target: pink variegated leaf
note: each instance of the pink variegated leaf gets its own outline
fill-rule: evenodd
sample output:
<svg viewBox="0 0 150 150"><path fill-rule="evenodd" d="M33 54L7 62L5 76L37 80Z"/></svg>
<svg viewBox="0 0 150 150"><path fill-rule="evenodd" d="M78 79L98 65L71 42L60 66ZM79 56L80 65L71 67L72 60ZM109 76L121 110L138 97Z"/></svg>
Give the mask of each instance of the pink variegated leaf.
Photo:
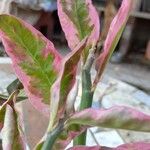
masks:
<svg viewBox="0 0 150 150"><path fill-rule="evenodd" d="M122 3L122 4L118 12L112 22L109 29L105 42L104 41L103 51L100 55L97 60L97 64L98 72L96 78L94 82L95 86L99 80L100 79L103 72L108 61L116 47L119 40L124 29L131 10L133 1L131 0L123 0Z"/></svg>
<svg viewBox="0 0 150 150"><path fill-rule="evenodd" d="M18 91L14 91L9 97L8 99L1 107L0 114L2 109L3 109L3 114L1 114L1 117L3 117L3 120L0 120L3 124L3 127L1 131L2 143L2 145L3 149L10 150L18 149L19 150L26 150L27 146L27 144L23 131L23 121L22 116L23 116L20 108L18 109L19 105L17 108L15 105L15 103L17 99Z"/></svg>
<svg viewBox="0 0 150 150"><path fill-rule="evenodd" d="M36 108L43 113L48 116L49 114L50 93L50 89L52 85L55 81L60 71L61 63L61 57L55 49L52 43L45 38L40 32L35 29L30 25L21 20L9 15L0 15L0 37L2 40L6 51L12 60L14 69L19 79L22 83L26 92L27 96L28 96L30 101L34 106Z"/></svg>
<svg viewBox="0 0 150 150"><path fill-rule="evenodd" d="M84 38L75 49L74 51L70 53L67 57L64 58L62 68L64 69L62 69L58 78L54 84L53 85L51 91L51 98L50 111L51 109L50 116L49 131L47 132L50 132L53 128L58 123L60 119L64 119L66 116L66 112L65 114L66 108L67 98L71 90L75 83L77 67L81 57L81 54L86 44L87 40L87 38ZM56 145L57 148L56 149L59 147L66 147L68 143L74 137L80 133L82 129L78 127L79 129L79 131L74 131L70 132L68 136L66 138L66 135L68 131L66 130L62 133ZM44 143L47 137L47 133L42 140L37 144L35 149L38 150L40 150ZM79 126L77 125L73 125L74 127ZM64 136L65 133L65 138ZM63 140L62 138L63 136ZM67 140L68 138L68 142Z"/></svg>
<svg viewBox="0 0 150 150"><path fill-rule="evenodd" d="M66 150L104 150L106 149L102 149L98 146L94 146L90 147L86 146L74 146L76 147L72 147Z"/></svg>
<svg viewBox="0 0 150 150"><path fill-rule="evenodd" d="M4 103L3 101L3 103L0 107L0 132L2 128L3 128L5 115L6 109L7 104L11 103L9 102L12 101L13 97L15 96L16 92L13 92L8 98Z"/></svg>
<svg viewBox="0 0 150 150"><path fill-rule="evenodd" d="M58 13L61 25L66 36L66 38L68 42L68 44L72 51L77 46L79 42L85 38L87 36L89 36L88 43L87 41L87 46L84 51L86 56L87 56L88 51L94 43L96 43L99 37L100 28L99 17L93 5L91 0L58 0Z"/></svg>
<svg viewBox="0 0 150 150"><path fill-rule="evenodd" d="M107 128L121 129L138 131L149 132L150 132L150 116L148 115L131 108L123 106L117 106L107 109L91 109L93 108L86 109L71 116L66 122L66 127L68 127L73 124L76 124L90 126L95 126Z"/></svg>
<svg viewBox="0 0 150 150"><path fill-rule="evenodd" d="M75 137L79 135L89 127L92 126L98 126L106 128L108 128L123 129L141 131L150 132L150 116L144 114L140 112L127 107L113 107L110 109L100 109L96 110L91 108L84 110L73 115L72 116L67 122L66 120L65 127L66 127L62 134L58 137L57 142L56 140L55 148L58 149L62 150L66 148L66 147Z"/></svg>
<svg viewBox="0 0 150 150"><path fill-rule="evenodd" d="M7 105L6 108L5 118L4 122L4 126L2 130L2 146L4 150L26 150L27 146L27 145L23 132L22 126L21 125L23 124L20 124L17 111L14 109L16 108L14 108L9 105Z"/></svg>
<svg viewBox="0 0 150 150"><path fill-rule="evenodd" d="M81 53L82 53L85 47L87 41L87 37L80 42L73 52L68 55L63 61L62 70L58 78L54 84L53 85L51 91L52 95L51 96L51 105L50 103L51 111L51 119L50 123L53 124L54 122L52 121L56 120L59 120L60 118L64 118L64 114L66 106L67 99L68 95L75 83L76 78L76 74L78 63L79 62L81 57ZM54 109L55 108L57 109Z"/></svg>
<svg viewBox="0 0 150 150"><path fill-rule="evenodd" d="M136 143L124 144L115 148L104 147L96 146L90 147L82 146L78 146L67 149L70 150L149 150L150 148L150 143L143 142L140 142Z"/></svg>
<svg viewBox="0 0 150 150"><path fill-rule="evenodd" d="M110 25L117 12L115 5L115 1L106 1L106 4L104 12L103 28L102 30L98 44L98 46L101 46L102 42L103 43L107 36Z"/></svg>
<svg viewBox="0 0 150 150"><path fill-rule="evenodd" d="M149 150L150 148L150 143L142 142L138 142L136 143L123 144L123 145L117 147L117 148L112 149L115 150Z"/></svg>

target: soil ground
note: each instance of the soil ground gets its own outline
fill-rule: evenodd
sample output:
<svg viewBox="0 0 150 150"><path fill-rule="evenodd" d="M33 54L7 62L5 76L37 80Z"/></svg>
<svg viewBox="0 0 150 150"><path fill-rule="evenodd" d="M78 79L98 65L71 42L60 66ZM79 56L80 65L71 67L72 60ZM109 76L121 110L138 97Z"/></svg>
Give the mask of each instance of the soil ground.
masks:
<svg viewBox="0 0 150 150"><path fill-rule="evenodd" d="M130 63L113 64L110 63L107 67L106 71L104 72L110 76L119 80L121 80L134 86L135 86L140 89L150 94L150 66L146 65L144 65L132 63L128 64Z"/></svg>

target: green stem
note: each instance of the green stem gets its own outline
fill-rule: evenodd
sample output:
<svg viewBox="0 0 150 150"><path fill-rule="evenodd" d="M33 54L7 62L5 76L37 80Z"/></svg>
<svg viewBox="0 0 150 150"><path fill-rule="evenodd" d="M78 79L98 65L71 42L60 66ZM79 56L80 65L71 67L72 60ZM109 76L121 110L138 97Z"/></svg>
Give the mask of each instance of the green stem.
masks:
<svg viewBox="0 0 150 150"><path fill-rule="evenodd" d="M87 108L91 107L93 99L92 83L91 79L91 75L90 73L92 65L94 61L94 55L95 49L92 49L91 52L88 57L86 64L85 64L83 69L82 72L82 94L80 106L80 110L83 110ZM76 138L74 140L74 145L85 145L86 143L86 137L87 131L86 131L80 135Z"/></svg>
<svg viewBox="0 0 150 150"><path fill-rule="evenodd" d="M51 132L48 133L47 138L42 148L42 150L52 150L54 144L56 140L63 130L63 124L61 121L58 126Z"/></svg>
<svg viewBox="0 0 150 150"><path fill-rule="evenodd" d="M80 110L83 110L87 108L91 107L92 103L93 96L93 92L91 90L91 84L92 86L91 81L91 79L90 72L89 72L85 70L82 72L82 95L81 99L82 99L80 106ZM81 135L74 139L74 145L85 145L86 143L86 132L88 131L85 131L85 132L81 134Z"/></svg>

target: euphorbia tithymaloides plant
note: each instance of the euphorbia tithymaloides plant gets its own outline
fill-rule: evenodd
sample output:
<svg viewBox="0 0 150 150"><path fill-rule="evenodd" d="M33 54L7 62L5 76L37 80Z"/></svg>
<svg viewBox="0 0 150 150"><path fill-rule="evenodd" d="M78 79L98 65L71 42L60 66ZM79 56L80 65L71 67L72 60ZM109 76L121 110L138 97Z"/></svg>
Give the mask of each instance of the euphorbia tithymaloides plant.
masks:
<svg viewBox="0 0 150 150"><path fill-rule="evenodd" d="M105 148L99 146L91 147L77 146L80 145L84 145L86 137L86 128L94 126L117 129L124 129L138 131L150 132L150 116L149 116L131 108L120 106L116 106L109 109L94 109L90 107L92 103L94 91L100 79L104 69L119 40L119 39L127 21L131 7L132 0L123 0L120 9L110 24L107 36L100 37L100 27L98 14L92 4L91 0L58 0L58 13L60 21L70 48L73 51L65 57L61 56L54 47L52 43L44 37L41 33L25 22L11 15L0 15L0 36L6 51L12 60L15 72L19 80L14 81L8 88L9 96L1 96L0 121L0 127L2 130L2 145L4 150L22 150L27 148L22 126L22 117L16 106L16 102L23 100L24 98L18 96L22 84L25 91L31 104L49 118L49 124L46 132L42 139L35 147L36 150L64 150L71 140L77 137L74 143L75 147L69 149L74 150L100 150ZM150 144L141 142L137 143L127 144L112 149L116 150L126 150L130 149L141 150L147 150L150 148ZM74 103L75 103L78 86L76 77L78 73L82 75L81 79L82 83L82 93L81 102L78 111L74 109ZM91 81L91 68L96 64L97 74L94 81Z"/></svg>

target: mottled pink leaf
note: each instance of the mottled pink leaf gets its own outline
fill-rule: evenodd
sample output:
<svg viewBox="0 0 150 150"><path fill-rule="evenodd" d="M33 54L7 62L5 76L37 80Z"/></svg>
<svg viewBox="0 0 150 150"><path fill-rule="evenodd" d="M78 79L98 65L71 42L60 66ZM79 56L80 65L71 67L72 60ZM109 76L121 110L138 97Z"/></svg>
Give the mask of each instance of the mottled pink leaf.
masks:
<svg viewBox="0 0 150 150"><path fill-rule="evenodd" d="M149 150L150 148L150 143L142 142L137 142L139 143L124 144L115 148L102 147L98 146L89 147L83 146L78 146L67 149L70 150Z"/></svg>
<svg viewBox="0 0 150 150"><path fill-rule="evenodd" d="M123 0L122 3L122 4L118 12L112 22L109 29L108 34L104 43L103 50L103 52L102 52L97 60L97 65L98 71L96 79L94 84L97 84L104 70L107 63L115 48L120 38L125 26L131 10L133 0Z"/></svg>
<svg viewBox="0 0 150 150"><path fill-rule="evenodd" d="M64 131L58 139L55 145L56 149L64 150L66 147L75 137L79 135L89 127L92 126L97 126L107 128L123 129L139 131L150 132L150 116L147 115L133 109L126 107L116 107L118 106L107 109L98 109L98 110L90 108L88 109L86 109L71 116L71 118L66 121L65 124L65 129Z"/></svg>
<svg viewBox="0 0 150 150"><path fill-rule="evenodd" d="M6 109L7 104L11 102L9 101L12 101L13 98L16 93L17 92L13 92L8 98L0 107L0 132L2 128L3 128L5 115Z"/></svg>
<svg viewBox="0 0 150 150"><path fill-rule="evenodd" d="M23 135L23 129L21 127L21 123L20 125L18 115L15 109L16 108L13 108L9 105L7 105L6 108L5 118L4 122L4 126L2 130L2 146L4 150L26 150L27 145L26 144L25 139Z"/></svg>
<svg viewBox="0 0 150 150"><path fill-rule="evenodd" d="M86 56L89 49L90 49L93 43L96 43L99 37L100 29L99 17L93 5L91 0L58 0L58 13L61 25L66 36L66 38L68 42L68 44L72 51L77 46L79 42L87 36L89 36L88 43L87 41L87 46L85 49Z"/></svg>
<svg viewBox="0 0 150 150"><path fill-rule="evenodd" d="M2 142L2 146L4 150L12 150L16 149L21 150L26 150L27 146L26 138L25 137L23 132L24 128L23 123L22 112L20 108L18 110L18 108L20 105L17 107L16 108L15 103L17 99L18 91L15 91L10 95L8 99L1 107L3 109L4 113L0 115L4 118L3 119L2 123L4 124L1 132Z"/></svg>
<svg viewBox="0 0 150 150"><path fill-rule="evenodd" d="M6 51L12 60L14 69L19 79L23 84L25 90L30 101L38 110L42 112L46 115L48 116L49 114L50 92L50 89L53 83L54 83L61 68L61 57L55 49L52 43L45 38L40 32L35 29L30 25L21 20L9 15L0 15L0 37L2 40Z"/></svg>
<svg viewBox="0 0 150 150"><path fill-rule="evenodd" d="M82 53L84 48L86 44L87 38L86 38L82 40L72 53L69 54L63 61L62 70L58 78L52 87L51 92L52 93L51 98L51 106L50 104L51 110L51 124L53 124L54 119L59 120L60 118L64 118L64 115L66 106L66 102L68 95L75 83L77 67L81 57L81 53ZM55 108L57 109L54 109Z"/></svg>
<svg viewBox="0 0 150 150"><path fill-rule="evenodd" d="M50 111L51 110L50 114L50 118L49 129L47 130L52 130L54 126L58 123L60 119L64 119L66 116L66 108L67 98L71 90L75 83L77 67L81 57L81 54L86 44L87 40L87 38L85 38L85 39L81 41L74 51L73 51L64 58L63 62L62 69L57 80L56 81L53 85L51 91L52 94L51 97ZM65 148L67 145L72 139L72 138L81 133L83 129L78 127L79 131L74 130L70 131L69 135L66 136L67 130L64 130L60 137L59 137L56 145L56 149L63 148L61 147ZM44 141L45 142L47 135L47 133L42 139L36 146L36 150L40 150L43 145ZM79 125L74 125L72 126L76 127ZM65 133L65 138L64 136Z"/></svg>
<svg viewBox="0 0 150 150"><path fill-rule="evenodd" d="M73 147L66 150L105 150L103 149L102 149L98 146L87 147L85 146L77 146Z"/></svg>
<svg viewBox="0 0 150 150"><path fill-rule="evenodd" d="M117 147L117 148L112 149L115 150L149 150L150 148L150 143L142 142L138 142L136 143L123 144L123 145Z"/></svg>
<svg viewBox="0 0 150 150"><path fill-rule="evenodd" d="M123 106L117 106L107 109L91 109L93 108L86 109L71 116L66 122L66 126L68 126L68 127L73 124L77 124L89 126L97 126L107 128L121 129L138 131L149 132L150 132L150 116L131 108Z"/></svg>

